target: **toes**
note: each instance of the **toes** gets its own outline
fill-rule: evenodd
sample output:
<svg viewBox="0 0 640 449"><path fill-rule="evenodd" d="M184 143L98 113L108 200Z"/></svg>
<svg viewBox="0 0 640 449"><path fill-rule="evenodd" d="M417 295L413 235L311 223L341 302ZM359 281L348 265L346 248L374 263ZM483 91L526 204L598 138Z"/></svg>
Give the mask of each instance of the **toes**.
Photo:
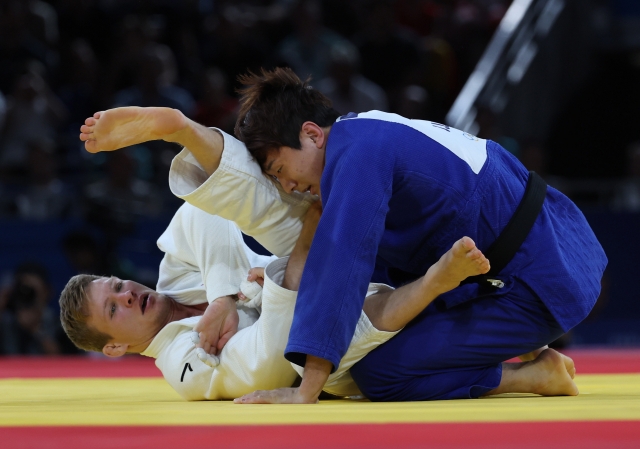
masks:
<svg viewBox="0 0 640 449"><path fill-rule="evenodd" d="M475 247L475 242L469 237L466 236L459 240L466 251L470 251L474 249Z"/></svg>
<svg viewBox="0 0 640 449"><path fill-rule="evenodd" d="M96 119L99 119L104 112L105 111L100 111L95 113L94 113L93 117Z"/></svg>
<svg viewBox="0 0 640 449"><path fill-rule="evenodd" d="M82 125L80 129L82 133L88 134L93 132L93 127L90 125Z"/></svg>
<svg viewBox="0 0 640 449"><path fill-rule="evenodd" d="M88 117L90 118L85 119L85 125L90 126L94 126L96 123L96 119L92 117Z"/></svg>
<svg viewBox="0 0 640 449"><path fill-rule="evenodd" d="M467 252L467 253L466 257L474 261L479 259L484 256L483 255L482 252L478 249L476 248L474 248Z"/></svg>
<svg viewBox="0 0 640 449"><path fill-rule="evenodd" d="M86 140L85 143L85 148L88 152L92 153L96 153L100 151L99 150L97 147L96 141L94 140Z"/></svg>

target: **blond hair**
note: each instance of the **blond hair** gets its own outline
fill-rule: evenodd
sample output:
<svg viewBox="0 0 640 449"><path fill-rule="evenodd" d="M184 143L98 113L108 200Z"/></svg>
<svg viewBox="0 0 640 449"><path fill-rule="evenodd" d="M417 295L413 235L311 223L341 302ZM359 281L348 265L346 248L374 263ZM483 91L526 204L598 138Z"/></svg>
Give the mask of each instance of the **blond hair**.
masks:
<svg viewBox="0 0 640 449"><path fill-rule="evenodd" d="M102 352L103 347L111 340L111 336L95 329L88 325L87 321L90 316L88 310L88 299L87 286L93 281L101 278L100 276L81 274L73 277L69 280L62 292L59 300L60 310L60 317L63 329L69 338L77 347L86 351L91 351Z"/></svg>

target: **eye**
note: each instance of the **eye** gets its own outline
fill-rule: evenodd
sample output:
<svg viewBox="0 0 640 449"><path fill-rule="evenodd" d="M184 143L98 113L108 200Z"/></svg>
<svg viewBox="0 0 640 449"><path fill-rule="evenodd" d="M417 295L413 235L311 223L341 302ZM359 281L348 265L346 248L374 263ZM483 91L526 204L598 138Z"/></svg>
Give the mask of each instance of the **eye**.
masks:
<svg viewBox="0 0 640 449"><path fill-rule="evenodd" d="M122 285L123 285L122 281L121 281L116 284L116 289L115 287L116 292L118 292L122 289Z"/></svg>
<svg viewBox="0 0 640 449"><path fill-rule="evenodd" d="M277 170L277 174L280 174L282 170L282 166Z"/></svg>
<svg viewBox="0 0 640 449"><path fill-rule="evenodd" d="M110 311L110 317L112 318L114 315L116 309L116 305L114 304L112 304Z"/></svg>

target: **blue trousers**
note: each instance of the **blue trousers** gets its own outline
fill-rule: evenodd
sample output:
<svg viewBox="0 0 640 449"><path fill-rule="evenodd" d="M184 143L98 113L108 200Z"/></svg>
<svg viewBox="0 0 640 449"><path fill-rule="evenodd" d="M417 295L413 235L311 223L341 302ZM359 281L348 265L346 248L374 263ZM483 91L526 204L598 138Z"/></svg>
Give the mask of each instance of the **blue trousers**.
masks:
<svg viewBox="0 0 640 449"><path fill-rule="evenodd" d="M557 339L564 331L535 293L519 280L512 278L503 289L480 288L476 285L464 285L438 298L391 340L375 349L351 369L352 376L362 392L372 401L410 401L446 399L476 398L498 386L502 375L501 362L537 349Z"/></svg>

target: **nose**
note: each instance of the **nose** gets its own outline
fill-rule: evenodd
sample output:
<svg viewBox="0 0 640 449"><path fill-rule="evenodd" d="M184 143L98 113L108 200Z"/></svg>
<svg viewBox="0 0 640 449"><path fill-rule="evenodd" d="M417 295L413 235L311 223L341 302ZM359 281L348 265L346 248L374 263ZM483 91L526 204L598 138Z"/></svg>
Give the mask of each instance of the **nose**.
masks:
<svg viewBox="0 0 640 449"><path fill-rule="evenodd" d="M298 183L290 179L283 179L281 180L280 181L282 186L286 193L292 193L296 186L297 188Z"/></svg>
<svg viewBox="0 0 640 449"><path fill-rule="evenodd" d="M136 293L130 290L129 290L122 292L118 293L117 298L118 302L123 306L128 307L132 307L137 297Z"/></svg>

